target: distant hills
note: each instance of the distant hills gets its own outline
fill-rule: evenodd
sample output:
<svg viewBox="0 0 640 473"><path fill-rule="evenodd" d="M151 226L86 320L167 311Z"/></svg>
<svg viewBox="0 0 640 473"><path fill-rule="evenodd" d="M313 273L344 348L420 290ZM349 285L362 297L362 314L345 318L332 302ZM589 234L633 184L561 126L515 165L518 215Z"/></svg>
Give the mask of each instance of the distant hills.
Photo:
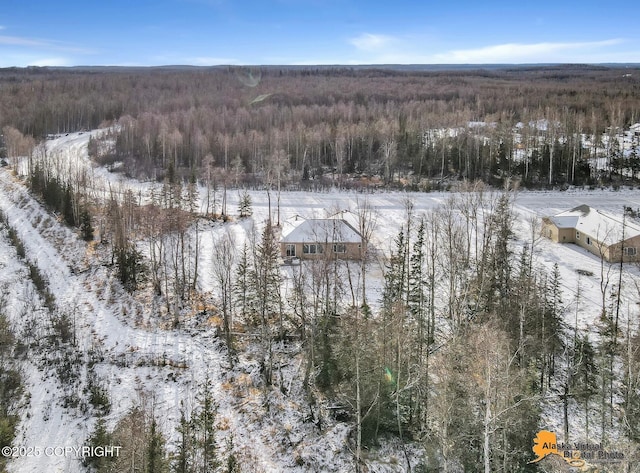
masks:
<svg viewBox="0 0 640 473"><path fill-rule="evenodd" d="M406 72L468 71L473 70L561 70L565 71L574 70L639 69L640 63L598 63L594 64L580 63L534 63L512 64L504 64L372 64L350 65L343 64L303 65L226 65L204 66L182 65L142 66L79 66L65 67L31 66L24 68L13 67L0 69L5 71L10 70L50 71L52 70L90 72L119 71L180 70L192 70L252 68L283 70L332 70L336 69L367 70L373 69Z"/></svg>

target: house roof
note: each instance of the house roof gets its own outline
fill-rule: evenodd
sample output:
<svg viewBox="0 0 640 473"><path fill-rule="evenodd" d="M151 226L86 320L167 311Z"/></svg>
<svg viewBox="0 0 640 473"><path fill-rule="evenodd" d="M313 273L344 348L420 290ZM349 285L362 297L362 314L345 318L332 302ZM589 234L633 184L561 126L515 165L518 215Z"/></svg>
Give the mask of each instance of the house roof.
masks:
<svg viewBox="0 0 640 473"><path fill-rule="evenodd" d="M304 221L308 219L297 214L288 218L282 222L281 236L284 237L290 233L298 226Z"/></svg>
<svg viewBox="0 0 640 473"><path fill-rule="evenodd" d="M573 228L601 242L609 245L624 240L640 235L640 226L629 219L625 219L623 227L623 217L592 208L586 205L582 205L548 218L557 228Z"/></svg>
<svg viewBox="0 0 640 473"><path fill-rule="evenodd" d="M351 243L362 243L362 236L346 221L341 219L330 218L328 219L314 219L302 220L299 224L282 236L281 242L288 243L305 243L328 242Z"/></svg>
<svg viewBox="0 0 640 473"><path fill-rule="evenodd" d="M328 218L344 220L352 227L358 231L360 224L360 217L355 213L349 210L341 210L336 213L328 217Z"/></svg>

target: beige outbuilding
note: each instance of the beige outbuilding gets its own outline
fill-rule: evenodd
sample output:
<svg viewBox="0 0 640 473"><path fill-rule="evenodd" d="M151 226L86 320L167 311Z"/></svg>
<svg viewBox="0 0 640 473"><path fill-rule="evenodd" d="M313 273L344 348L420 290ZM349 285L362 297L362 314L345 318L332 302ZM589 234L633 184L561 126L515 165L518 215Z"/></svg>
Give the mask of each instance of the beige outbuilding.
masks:
<svg viewBox="0 0 640 473"><path fill-rule="evenodd" d="M556 242L576 244L609 262L635 262L640 261L638 251L640 244L640 226L628 218L591 208L585 204L552 216L542 218L542 235Z"/></svg>

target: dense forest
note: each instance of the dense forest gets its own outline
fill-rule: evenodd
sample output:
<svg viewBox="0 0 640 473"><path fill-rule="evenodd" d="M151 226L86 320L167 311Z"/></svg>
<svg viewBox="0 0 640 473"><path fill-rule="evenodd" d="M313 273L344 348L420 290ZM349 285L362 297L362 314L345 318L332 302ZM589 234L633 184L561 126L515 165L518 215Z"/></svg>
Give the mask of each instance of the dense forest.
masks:
<svg viewBox="0 0 640 473"><path fill-rule="evenodd" d="M616 133L639 121L640 77L635 69L588 66L553 66L534 68L514 68L444 71L397 71L388 69L310 68L262 68L52 69L0 70L0 126L11 126L23 135L38 140L50 134L92 129L117 123L116 144L99 154L103 163L123 162L126 173L136 177L162 179L170 167L185 179L193 175L226 183L296 185L330 179L331 183L343 186L368 185L373 175L385 185L428 188L435 182L468 179L500 184L505 178L519 177L525 185L592 184L601 178L589 164L603 135ZM520 123L520 142L514 141L514 125ZM515 159L518 149L527 149L527 159Z"/></svg>
<svg viewBox="0 0 640 473"><path fill-rule="evenodd" d="M272 422L281 403L299 404L301 421L317 435L338 421L350 426L347 445L353 471L368 472L368 456L387 443L397 446L396 463L409 472L536 472L543 467L530 463L532 439L550 408L561 413L564 439L578 440L576 431L628 456L618 467L630 469L640 441L640 338L623 303L636 298L637 287L623 286L624 267L600 261L600 294L591 294L600 313L591 332L568 322L584 301L580 290L568 301L558 266L544 269L532 255L539 239L537 219L530 220L528 241L516 243L514 182L541 187L632 181L640 169L635 149L621 149L617 137L640 119L640 70L557 65L553 67L442 71L397 71L388 69L310 68L7 69L0 71L0 115L4 155L33 196L85 242L87 264L109 268L111 299L131 297L153 307L146 324L167 331L190 330L187 313L216 318L228 376L227 384L245 415ZM367 187L427 190L456 183L457 191L430 212L416 212L411 196L406 199L403 218L390 248L373 249L357 262L322 256L306 263L285 284L279 251L279 192L288 188ZM199 387L194 410L182 412L174 433L181 443L170 443L145 398L109 431L103 418L115 404L92 366L108 362L85 354L58 371L77 374L66 389L74 395L68 409L79 408L80 386L91 383L92 403L82 413L101 417L86 442L99 445L107 440L136 444L135 455L118 460L86 459L89 471L132 471L123 463L138 461L145 471L252 471L251 462L230 447L216 444L216 408L209 377ZM99 194L83 169L66 167L40 143L48 136L105 128L88 141L90 158L134 178L151 181L138 195L124 187ZM7 215L0 213L2 232L28 267L48 321L44 330L62 353L77 353L75 325L59 322L63 311ZM376 210L362 197L355 212L360 232L368 241L376 227ZM252 223L250 186L268 194L268 219ZM6 305L0 300L1 359L17 344L3 312ZM14 411L0 415L3 445L11 443L18 422ZM380 301L369 300L370 268L382 266ZM243 192L238 210L227 207L227 187ZM120 317L138 328L144 316L122 309ZM24 388L17 385L0 393L9 404ZM211 266L213 286L202 288L203 265ZM600 169L593 162L603 148L611 159ZM296 466L313 470L303 455L291 453ZM10 364L0 372L2 379L19 379ZM215 234L207 254L201 245L204 233ZM272 218L272 194L277 188L278 198L278 218ZM245 408L249 391L261 401ZM51 347L33 342L32 350L48 351Z"/></svg>

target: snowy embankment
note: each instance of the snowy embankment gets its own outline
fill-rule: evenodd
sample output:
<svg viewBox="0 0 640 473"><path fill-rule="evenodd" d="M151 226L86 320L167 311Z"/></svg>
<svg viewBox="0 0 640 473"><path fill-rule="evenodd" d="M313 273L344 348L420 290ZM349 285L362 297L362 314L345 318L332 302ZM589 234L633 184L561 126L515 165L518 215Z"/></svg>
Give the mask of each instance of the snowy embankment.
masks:
<svg viewBox="0 0 640 473"><path fill-rule="evenodd" d="M138 327L132 314L148 311L134 300L114 282L107 268L99 264L87 253L87 247L71 231L45 212L42 208L8 172L0 170L0 207L24 244L27 260L38 267L47 280L58 309L71 315L74 321L78 350L85 359L89 350L100 351L103 360L96 369L112 400L113 408L108 418L111 427L138 399L141 390L154 400L155 412L169 439L174 435L181 402L186 406L193 405L198 384L203 381L207 373L214 382L215 397L220 406L218 416L225 419L239 449L254 451L257 466L266 471L280 471L281 467L272 458L272 449L266 446L262 433L248 428L234 411L229 394L221 386L225 379L221 369L224 357L218 342L207 333L197 334ZM30 398L28 409L23 415L15 445L29 447L77 447L83 445L93 426L95 418L61 406L62 388L46 368L31 360L26 362L26 383ZM24 294L35 292L25 277L26 269L12 255L16 255L3 240L3 280L9 280L15 290L11 297L9 315L17 332L22 333L31 314L26 313L32 306ZM10 472L49 471L74 472L83 470L74 455L43 455L19 457L10 464ZM45 310L38 314L44 319Z"/></svg>

